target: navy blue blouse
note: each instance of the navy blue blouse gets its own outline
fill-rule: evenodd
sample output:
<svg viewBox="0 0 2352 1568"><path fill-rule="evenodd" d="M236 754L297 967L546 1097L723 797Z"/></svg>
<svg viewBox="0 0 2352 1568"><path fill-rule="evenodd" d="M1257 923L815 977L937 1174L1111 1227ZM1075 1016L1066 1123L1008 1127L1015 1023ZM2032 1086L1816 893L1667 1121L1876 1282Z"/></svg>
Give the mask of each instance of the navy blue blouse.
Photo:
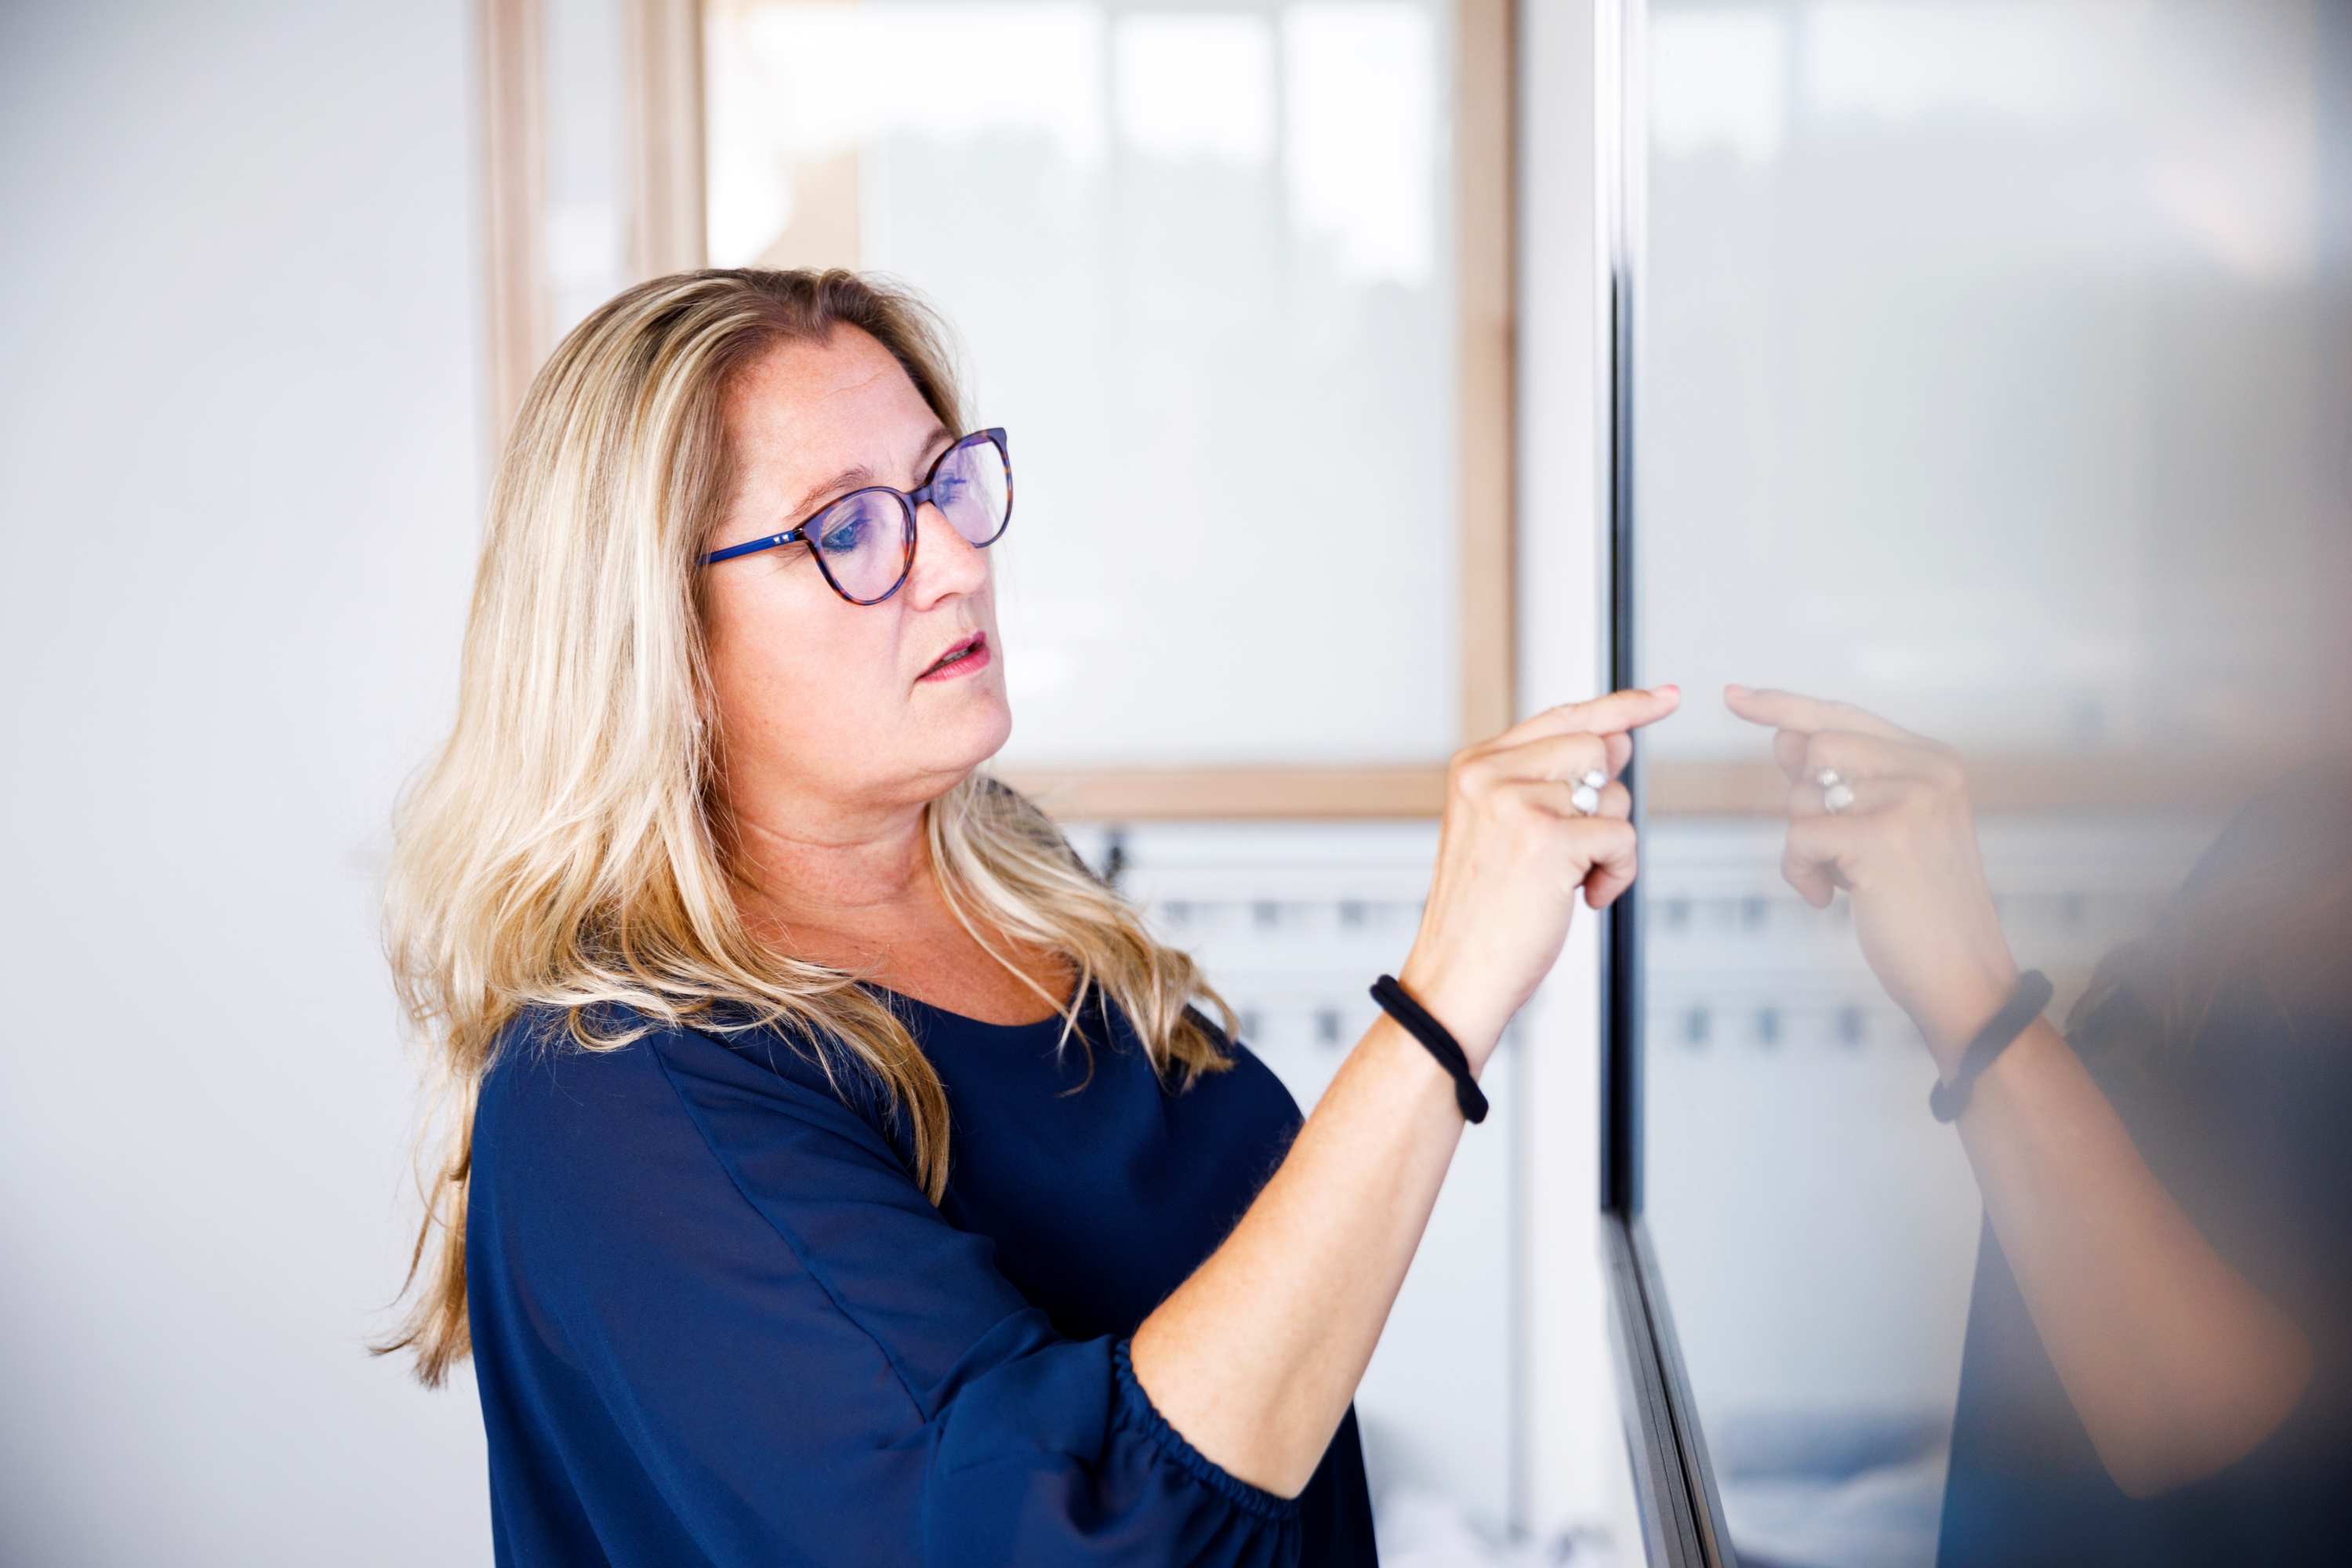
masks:
<svg viewBox="0 0 2352 1568"><path fill-rule="evenodd" d="M2210 1244L2307 1331L2318 1357L2313 1384L2296 1414L2250 1455L2219 1475L2144 1501L2128 1498L2107 1475L2037 1332L2021 1289L1989 1222L1983 1233L1966 1337L1937 1562L1941 1568L2202 1568L2215 1563L2322 1564L2345 1562L2345 1501L2352 1488L2352 1148L2344 1137L2352 1089L2352 1019L2298 1018L2242 1006L2217 1008L2200 1047L2175 1073L2152 1080L2121 1061L2087 1062L2151 1167Z"/></svg>
<svg viewBox="0 0 2352 1568"><path fill-rule="evenodd" d="M467 1245L470 1325L488 1447L497 1560L502 1564L901 1563L1368 1565L1375 1561L1367 1489L1352 1412L1303 1496L1286 1501L1233 1478L1197 1452L1157 1414L1128 1365L1128 1336L1218 1245L1284 1154L1301 1118L1281 1083L1247 1051L1182 1094L1164 1091L1123 1015L1101 1003L1086 1009L1084 1037L1057 1050L1061 1023L993 1026L891 996L945 1083L953 1129L950 1186L936 1208L912 1179L903 1130L866 1079L845 1071L838 1080L778 1035L660 1030L616 1052L590 1053L518 1025L484 1084L475 1127Z"/></svg>
<svg viewBox="0 0 2352 1568"><path fill-rule="evenodd" d="M2283 1000L2251 961L2215 990L2189 1050L2175 1059L2162 1047L2164 1025L2141 1012L2133 987L2116 992L2082 1021L2071 1041L2153 1172L2210 1245L2305 1331L2317 1357L2301 1407L2252 1453L2219 1474L2148 1500L2130 1499L2109 1478L2034 1326L2026 1300L1989 1221L1984 1228L1965 1342L1938 1553L1939 1568L2203 1568L2210 1563L2326 1564L2346 1561L2345 1499L2352 1496L2352 1020L2338 1000ZM2341 881L2352 868L2352 766L2341 758L2293 773L2237 817L2192 873L2182 893L2265 919L2269 939L2241 952L2275 954L2291 926L2340 931L2347 916ZM2146 974L2149 989L2176 983L2168 967ZM2305 901L2305 893L2333 888L2328 904Z"/></svg>

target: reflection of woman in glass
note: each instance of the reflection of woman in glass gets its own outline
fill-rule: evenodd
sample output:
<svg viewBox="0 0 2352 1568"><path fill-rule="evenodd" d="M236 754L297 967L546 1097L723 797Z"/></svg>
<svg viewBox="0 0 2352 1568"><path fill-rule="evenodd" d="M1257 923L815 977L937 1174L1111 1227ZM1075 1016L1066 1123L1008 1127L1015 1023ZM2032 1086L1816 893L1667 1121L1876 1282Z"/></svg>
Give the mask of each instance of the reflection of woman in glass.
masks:
<svg viewBox="0 0 2352 1568"><path fill-rule="evenodd" d="M2335 1512L2352 1486L2344 1416L2352 1287L2352 776L2336 765L2294 774L2234 821L2146 938L2101 964L2064 1035L2035 1016L1977 1077L1957 1120L1988 1214L1966 1344L1940 1552L1942 1564L2334 1561ZM1951 1094L1969 1045L2021 990L1981 867L1964 771L1950 750L1843 704L1734 686L1727 697L1736 714L1775 729L1774 754L1792 784L1784 875L1817 908L1847 889L1862 952L1923 1034Z"/></svg>
<svg viewBox="0 0 2352 1568"><path fill-rule="evenodd" d="M1624 693L1541 716L1456 759L1427 911L1385 1018L1363 1037L1305 1125L1273 1074L1194 1006L1217 1005L1187 956L1161 945L1029 802L976 773L1010 732L987 550L1012 517L1008 437L966 425L935 325L914 301L845 273L708 272L634 288L577 327L538 376L500 466L472 614L456 733L404 810L394 876L393 952L404 992L436 1044L452 1133L422 1242L426 1285L405 1338L429 1381L472 1351L485 1417L500 1563L1371 1563L1370 1522L1349 1404L1478 1092L1470 1078L1559 951L1576 893L1605 905L1633 875L1624 731L1672 710L1674 693ZM1135 443L1137 486L1165 448Z"/></svg>

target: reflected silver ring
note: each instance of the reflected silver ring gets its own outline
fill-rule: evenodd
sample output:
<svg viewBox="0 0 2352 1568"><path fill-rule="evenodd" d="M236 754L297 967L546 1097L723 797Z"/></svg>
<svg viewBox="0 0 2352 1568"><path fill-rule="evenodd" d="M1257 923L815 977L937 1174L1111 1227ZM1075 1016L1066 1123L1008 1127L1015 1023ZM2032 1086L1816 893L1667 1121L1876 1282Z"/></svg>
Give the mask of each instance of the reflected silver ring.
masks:
<svg viewBox="0 0 2352 1568"><path fill-rule="evenodd" d="M1853 805L1855 797L1853 791L1835 767L1822 767L1816 775L1816 783L1822 789L1824 808L1831 815L1842 815Z"/></svg>
<svg viewBox="0 0 2352 1568"><path fill-rule="evenodd" d="M1599 809L1601 790L1607 783L1606 773L1599 769L1590 769L1577 778L1570 797L1570 804L1579 814L1587 816L1594 816Z"/></svg>

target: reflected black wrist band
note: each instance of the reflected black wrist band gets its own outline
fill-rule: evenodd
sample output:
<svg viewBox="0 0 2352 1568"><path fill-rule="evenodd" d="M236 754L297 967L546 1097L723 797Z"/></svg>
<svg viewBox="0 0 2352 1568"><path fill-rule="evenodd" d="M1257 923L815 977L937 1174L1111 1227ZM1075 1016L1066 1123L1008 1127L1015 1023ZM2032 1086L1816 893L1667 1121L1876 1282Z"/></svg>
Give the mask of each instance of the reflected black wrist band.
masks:
<svg viewBox="0 0 2352 1568"><path fill-rule="evenodd" d="M1382 974L1370 990L1372 997L1389 1016L1423 1044L1453 1078L1457 1106L1467 1121L1473 1124L1483 1122L1490 1105L1471 1074L1465 1053L1449 1031L1408 994L1392 976Z"/></svg>
<svg viewBox="0 0 2352 1568"><path fill-rule="evenodd" d="M1930 1091L1930 1109L1939 1122L1951 1123L1966 1108L1977 1081L2000 1055L2039 1017L2053 995L2053 984L2040 971L2029 971L2021 976L2010 998L1999 1014L1976 1035L1966 1049L1950 1082L1939 1081Z"/></svg>

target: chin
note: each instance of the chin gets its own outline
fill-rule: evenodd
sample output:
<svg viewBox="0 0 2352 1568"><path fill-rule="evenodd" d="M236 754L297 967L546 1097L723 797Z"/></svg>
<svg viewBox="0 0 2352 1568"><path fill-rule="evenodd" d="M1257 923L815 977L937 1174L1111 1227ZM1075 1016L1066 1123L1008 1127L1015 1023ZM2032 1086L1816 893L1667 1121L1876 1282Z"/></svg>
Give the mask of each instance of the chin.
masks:
<svg viewBox="0 0 2352 1568"><path fill-rule="evenodd" d="M971 766L976 767L994 757L1009 741L1013 727L1012 715L1001 694L991 707L986 724L978 727L974 739L980 748Z"/></svg>
<svg viewBox="0 0 2352 1568"><path fill-rule="evenodd" d="M991 760L1003 748L1012 732L1012 717L1001 693L992 701L975 704L972 710L960 716L938 736L942 773L951 773L958 781Z"/></svg>

